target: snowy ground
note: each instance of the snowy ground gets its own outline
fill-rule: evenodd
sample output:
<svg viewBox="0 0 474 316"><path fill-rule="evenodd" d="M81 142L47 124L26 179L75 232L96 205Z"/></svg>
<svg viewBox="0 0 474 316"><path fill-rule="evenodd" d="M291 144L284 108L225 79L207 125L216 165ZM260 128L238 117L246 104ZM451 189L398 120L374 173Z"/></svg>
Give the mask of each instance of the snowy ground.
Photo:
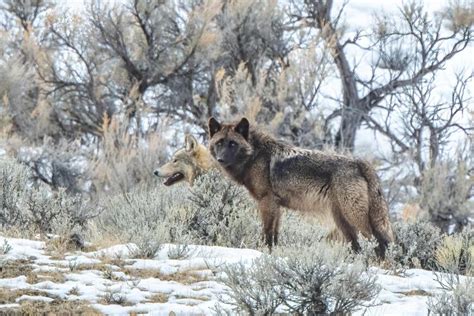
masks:
<svg viewBox="0 0 474 316"><path fill-rule="evenodd" d="M216 304L230 311L230 306L221 303L227 287L218 281L222 274L220 267L224 264L242 261L251 264L252 260L263 254L255 250L200 246L190 246L188 255L182 259L170 259L170 255L175 258L179 252L175 245L165 245L153 260L131 259L130 254L134 247L133 244L115 246L97 251L68 253L62 258L51 257L44 242L0 237L0 290L18 295L7 301L0 296L0 312L16 310L24 301L78 301L85 302L97 311L108 314L150 313L154 315L169 315L171 311L178 315L191 315L214 314ZM373 315L427 315L426 302L430 295L440 290L432 272L416 269L408 270L405 277L390 275L385 270L377 269L378 281L382 288L380 295L373 300L379 305L365 310L361 310L356 314Z"/></svg>

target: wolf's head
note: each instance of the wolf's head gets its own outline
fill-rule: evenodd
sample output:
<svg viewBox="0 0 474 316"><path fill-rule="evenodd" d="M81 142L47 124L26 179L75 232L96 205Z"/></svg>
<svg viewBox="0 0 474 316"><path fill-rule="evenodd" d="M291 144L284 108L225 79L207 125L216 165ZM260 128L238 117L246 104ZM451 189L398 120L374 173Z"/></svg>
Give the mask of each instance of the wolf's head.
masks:
<svg viewBox="0 0 474 316"><path fill-rule="evenodd" d="M154 171L154 174L159 177L165 178L164 185L170 186L179 182L185 180L191 185L196 177L202 172L210 168L212 160L206 147L198 143L196 139L191 135L186 135L185 140L185 147L175 152L170 161L166 163Z"/></svg>
<svg viewBox="0 0 474 316"><path fill-rule="evenodd" d="M208 130L210 139L209 143L210 153L219 164L227 171L236 171L241 169L246 163L252 154L253 149L249 141L249 122L245 117L235 124L220 124L215 118L211 117L208 122Z"/></svg>

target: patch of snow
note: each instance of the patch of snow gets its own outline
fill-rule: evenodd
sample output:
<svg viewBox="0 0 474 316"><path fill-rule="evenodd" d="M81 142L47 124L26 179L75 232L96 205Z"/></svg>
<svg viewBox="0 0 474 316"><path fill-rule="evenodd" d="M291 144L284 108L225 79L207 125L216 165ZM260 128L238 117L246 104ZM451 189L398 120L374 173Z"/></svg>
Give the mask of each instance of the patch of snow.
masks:
<svg viewBox="0 0 474 316"><path fill-rule="evenodd" d="M40 301L49 302L47 303L54 301L54 299L49 297L39 296L22 295L22 296L18 298L14 301L19 302L20 302L24 300L36 301Z"/></svg>
<svg viewBox="0 0 474 316"><path fill-rule="evenodd" d="M151 313L158 316L168 316L172 311L176 315L182 316L189 315L199 315L208 314L212 311L209 309L204 309L198 306L189 306L180 304L170 303L146 303L142 304L138 304L135 306L105 305L95 304L91 306L96 309L105 314L122 315L129 315L132 311L138 314L145 313Z"/></svg>
<svg viewBox="0 0 474 316"><path fill-rule="evenodd" d="M0 304L0 310L3 309L14 309L19 307L21 305L16 303L12 303L10 304Z"/></svg>
<svg viewBox="0 0 474 316"><path fill-rule="evenodd" d="M12 251L0 257L12 260L20 259L29 253L34 253L34 257L30 261L35 273L41 278L41 273L56 272L63 273L65 282L57 283L45 278L35 284L27 284L27 277L23 275L12 278L0 279L0 287L10 289L26 289L44 292L45 296L56 296L65 300L81 300L90 302L91 306L104 314L127 315L132 312L141 313L151 313L155 315L168 315L171 311L179 315L191 315L214 314L216 304L232 313L231 306L222 303L223 298L230 299L227 295L228 288L219 281L223 265L238 262L251 265L254 259L262 255L259 251L248 249L237 249L218 247L190 245L188 256L180 260L169 259L168 252L173 245L165 244L154 259L129 259L131 244L114 246L91 253L76 252L65 254L65 260L56 260L45 254L43 242L0 237L0 243L5 239L12 247ZM417 269L408 269L403 276L392 275L380 268L370 268L377 276L377 281L382 291L371 301L375 306L357 311L353 315L427 315L427 297L443 291L435 280L434 272ZM17 298L17 302L25 300L40 300L51 301L49 297L24 295ZM106 296L116 295L119 300L123 300L127 304L105 304ZM63 266L70 261L76 261L84 265L77 271L73 271ZM121 258L124 265L116 266L108 264L108 259ZM93 268L103 265L114 270L110 275ZM15 308L18 304L0 305L0 309ZM461 281L466 281L468 277L460 276ZM150 274L145 271L138 271L143 269L152 270ZM130 274L135 268L136 274Z"/></svg>
<svg viewBox="0 0 474 316"><path fill-rule="evenodd" d="M388 316L410 315L411 316L424 316L428 315L428 310L426 304L428 297L424 296L404 296L404 295L400 298L394 298L387 302L378 306L370 307L369 309L356 312L354 315L358 315L377 316L381 315Z"/></svg>
<svg viewBox="0 0 474 316"><path fill-rule="evenodd" d="M15 289L23 289L28 288L31 286L26 282L27 278L27 277L22 275L14 278L6 278L0 279L0 287L10 288Z"/></svg>
<svg viewBox="0 0 474 316"><path fill-rule="evenodd" d="M58 261L59 264L64 266L79 265L91 265L99 263L101 263L101 260L92 258L86 256L81 254L82 255L73 255L67 256L66 255L65 260Z"/></svg>
<svg viewBox="0 0 474 316"><path fill-rule="evenodd" d="M44 242L24 239L12 238L8 238L0 237L0 245L3 245L6 241L11 247L10 251L6 254L2 256L5 259L17 260L18 259L43 258L47 257L43 255L43 251L45 246Z"/></svg>
<svg viewBox="0 0 474 316"><path fill-rule="evenodd" d="M134 249L136 249L136 245L132 243L128 243L130 244L121 245L117 245L96 251L87 253L86 255L90 257L97 258L104 257L125 259L130 258L130 256Z"/></svg>
<svg viewBox="0 0 474 316"><path fill-rule="evenodd" d="M62 268L54 266L42 265L32 264L33 270L33 272L38 273L40 274L41 272L45 273L46 272L58 272L63 273L69 271L69 269L67 268Z"/></svg>

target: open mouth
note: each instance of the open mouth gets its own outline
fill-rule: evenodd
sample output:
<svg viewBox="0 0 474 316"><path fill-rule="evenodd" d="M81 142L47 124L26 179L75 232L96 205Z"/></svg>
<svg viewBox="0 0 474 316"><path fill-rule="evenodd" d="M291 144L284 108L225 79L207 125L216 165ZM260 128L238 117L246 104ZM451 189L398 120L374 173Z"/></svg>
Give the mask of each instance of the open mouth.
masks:
<svg viewBox="0 0 474 316"><path fill-rule="evenodd" d="M183 179L184 177L184 175L182 173L178 172L174 174L166 179L163 184L167 186L169 186Z"/></svg>

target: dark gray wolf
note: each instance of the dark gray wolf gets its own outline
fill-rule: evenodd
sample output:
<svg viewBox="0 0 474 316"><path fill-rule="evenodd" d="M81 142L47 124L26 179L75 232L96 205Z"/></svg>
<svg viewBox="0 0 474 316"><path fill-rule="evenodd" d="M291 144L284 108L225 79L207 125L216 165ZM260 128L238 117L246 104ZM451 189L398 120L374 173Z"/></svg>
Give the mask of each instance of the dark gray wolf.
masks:
<svg viewBox="0 0 474 316"><path fill-rule="evenodd" d="M242 118L237 124L220 124L216 119L211 117L208 122L210 140L209 151L224 172L237 182L245 186L258 204L263 224L263 235L266 243L270 248L277 243L281 216L280 207L316 214L327 220L336 229L331 235L338 235L350 242L355 250L359 250L358 237L359 232L365 237L375 236L379 244L379 252L382 256L388 243L394 241L386 202L382 194L378 178L373 168L365 161L337 154L301 149L277 140L271 136L251 127L247 118Z"/></svg>
<svg viewBox="0 0 474 316"><path fill-rule="evenodd" d="M166 163L154 171L154 174L159 177L165 178L164 185L170 186L183 180L187 181L191 186L198 175L208 170L213 166L214 162L207 148L203 145L198 143L198 141L191 135L186 135L185 140L185 147L176 151L173 155L170 161Z"/></svg>

